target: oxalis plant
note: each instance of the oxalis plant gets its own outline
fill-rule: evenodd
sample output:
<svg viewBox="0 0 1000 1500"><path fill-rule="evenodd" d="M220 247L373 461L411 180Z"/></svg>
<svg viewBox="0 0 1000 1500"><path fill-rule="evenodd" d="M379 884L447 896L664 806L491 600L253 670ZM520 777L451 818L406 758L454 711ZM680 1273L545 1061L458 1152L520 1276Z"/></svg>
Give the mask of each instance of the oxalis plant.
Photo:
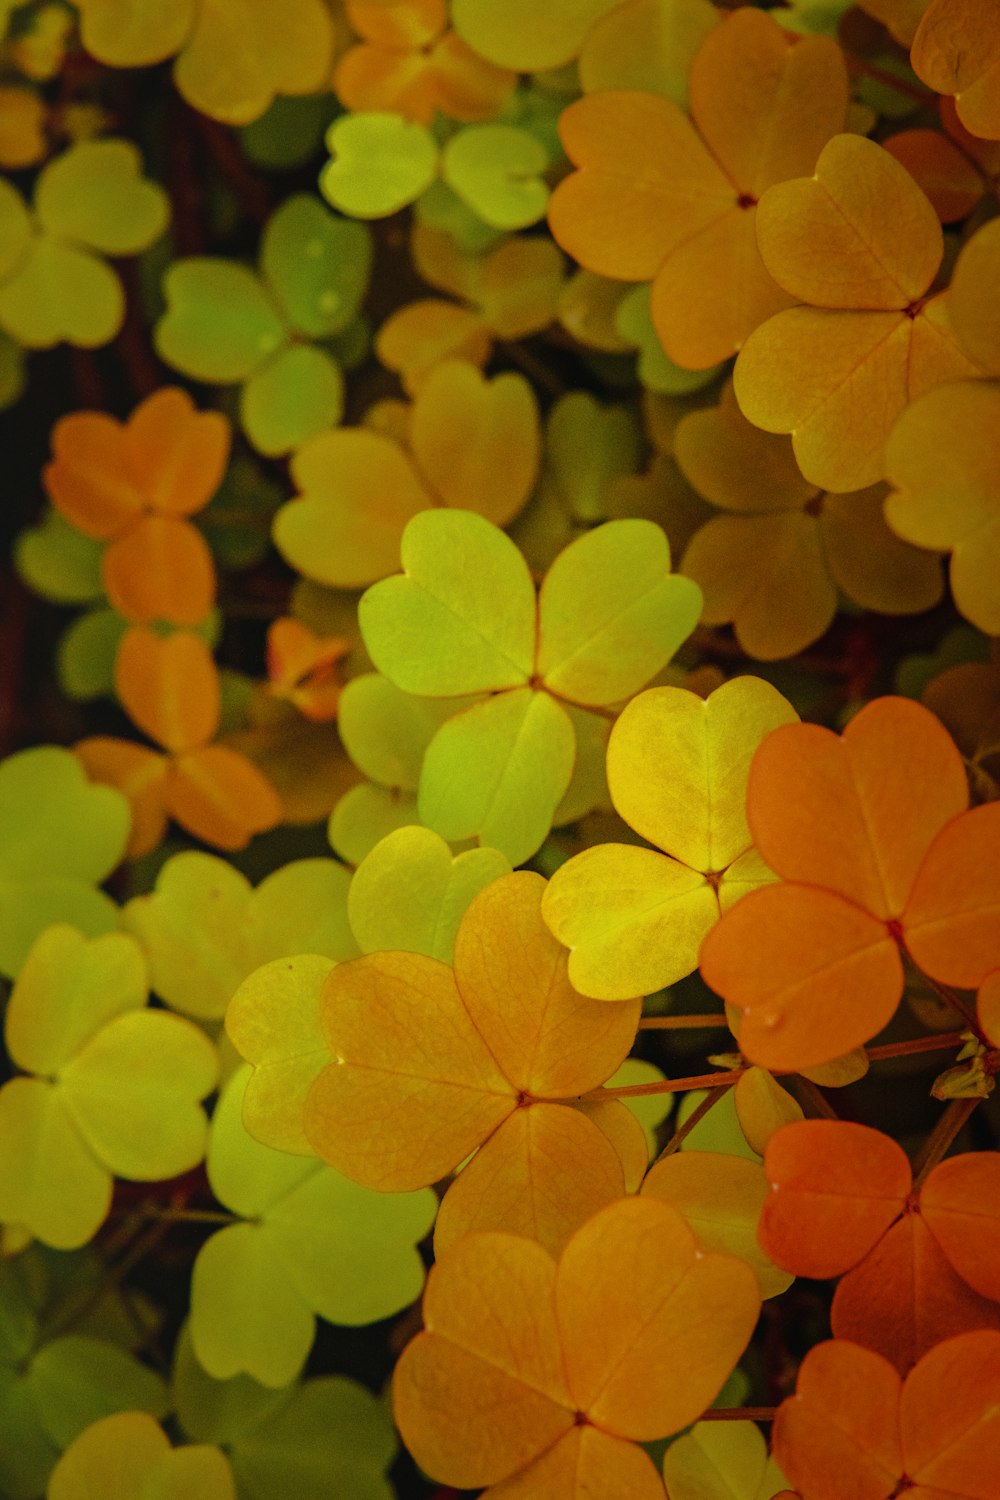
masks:
<svg viewBox="0 0 1000 1500"><path fill-rule="evenodd" d="M11 521L0 609L0 1500L738 1500L998 1500L1000 1488L1000 686L1000 11L983 0L281 0L0 0L0 404Z"/></svg>

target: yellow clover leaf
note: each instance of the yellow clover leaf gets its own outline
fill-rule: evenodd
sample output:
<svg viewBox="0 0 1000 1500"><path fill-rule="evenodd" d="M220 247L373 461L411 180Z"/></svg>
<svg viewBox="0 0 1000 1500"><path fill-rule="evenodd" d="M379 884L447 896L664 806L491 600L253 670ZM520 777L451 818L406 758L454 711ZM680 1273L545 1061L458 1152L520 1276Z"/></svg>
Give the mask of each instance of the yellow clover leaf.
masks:
<svg viewBox="0 0 1000 1500"><path fill-rule="evenodd" d="M745 891L772 878L753 848L745 816L746 779L754 752L766 732L798 718L789 703L768 683L746 675L721 685L706 700L683 688L650 688L628 704L611 732L607 762L609 787L616 810L654 849L611 843L596 845L573 857L554 874L543 901L543 916L555 935L570 949L570 978L581 992L602 999L623 999L669 986L696 968L701 941L725 907Z"/></svg>
<svg viewBox="0 0 1000 1500"><path fill-rule="evenodd" d="M132 937L115 933L89 940L69 926L49 927L30 950L7 1007L6 1038L10 1057L25 1072L0 1088L0 1131L6 1143L0 1163L0 1219L25 1225L42 1242L63 1250L84 1244L94 1235L109 1210L114 1175L141 1181L165 1180L190 1169L202 1159L207 1123L199 1103L216 1084L216 1051L196 1025L168 1013L146 1009L146 976L141 951Z"/></svg>

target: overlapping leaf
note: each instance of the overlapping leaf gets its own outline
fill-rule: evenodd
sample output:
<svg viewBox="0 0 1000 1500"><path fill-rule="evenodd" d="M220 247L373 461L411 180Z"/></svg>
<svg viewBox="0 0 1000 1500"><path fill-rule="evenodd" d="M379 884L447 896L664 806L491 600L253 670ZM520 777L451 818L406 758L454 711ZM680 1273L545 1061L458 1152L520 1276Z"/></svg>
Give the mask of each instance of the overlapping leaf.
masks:
<svg viewBox="0 0 1000 1500"><path fill-rule="evenodd" d="M589 269L630 280L653 280L652 316L666 353L682 367L704 369L733 354L756 326L789 303L787 293L774 283L758 253L755 235L756 204L767 188L811 169L821 148L843 125L847 102L846 76L838 49L826 39L809 38L794 45L773 19L746 6L709 31L693 60L690 76L690 121L673 101L656 94L608 90L588 95L562 113L561 130L568 154L580 170L564 181L552 198L549 219L555 239Z"/></svg>
<svg viewBox="0 0 1000 1500"><path fill-rule="evenodd" d="M281 819L281 803L271 783L245 756L220 744L212 744L220 723L221 703L219 676L210 652L198 635L179 630L164 640L145 626L134 626L122 638L115 662L115 687L123 705L137 726L162 747L165 754L135 743L107 737L92 737L79 742L74 751L93 780L114 786L126 794L133 808L133 825L129 851L133 856L155 847L161 841L169 817L218 848L241 849L253 834L274 826Z"/></svg>
<svg viewBox="0 0 1000 1500"><path fill-rule="evenodd" d="M614 727L608 749L608 781L617 812L657 849L621 844L599 844L575 856L557 871L546 890L543 911L552 933L570 948L569 973L579 989L602 999L616 999L661 988L695 969L702 939L718 918L720 909L752 886L773 878L753 850L744 807L747 772L757 746L769 731L794 719L794 711L775 689L758 678L740 677L703 699L683 688L651 688L626 707Z"/></svg>
<svg viewBox="0 0 1000 1500"><path fill-rule="evenodd" d="M997 1438L997 1398L1000 1391L1000 1333L980 1331L949 1338L923 1356L904 1381L882 1357L842 1339L820 1344L810 1351L800 1369L797 1392L778 1408L773 1441L778 1463L807 1500L840 1500L846 1491L862 1500L882 1500L909 1489L918 1500L946 1495L957 1500L977 1500L994 1492L1000 1480Z"/></svg>
<svg viewBox="0 0 1000 1500"><path fill-rule="evenodd" d="M907 1158L893 1139L865 1126L821 1120L793 1123L778 1131L768 1143L763 1167L771 1186L760 1223L760 1244L777 1263L802 1276L840 1276L831 1314L834 1336L853 1339L887 1358L904 1373L942 1338L977 1328L1000 1328L1000 1279L995 1272L1000 1226L991 1209L1000 1175L995 1154L984 1152L955 1156L937 1165L915 1191Z"/></svg>
<svg viewBox="0 0 1000 1500"><path fill-rule="evenodd" d="M767 1444L759 1428L750 1421L699 1422L692 1430L671 1444L664 1458L663 1471L671 1500L771 1500L775 1500L785 1480L773 1457L768 1456Z"/></svg>
<svg viewBox="0 0 1000 1500"><path fill-rule="evenodd" d="M275 1391L243 1375L217 1382L202 1369L194 1356L188 1329L179 1336L173 1371L172 1392L182 1430L194 1440L218 1444L230 1459L238 1489L258 1500L286 1500L289 1485L294 1483L297 1500L327 1500L331 1484L338 1484L356 1500L392 1500L393 1491L384 1473L395 1456L397 1444L386 1409L365 1387L338 1375L316 1378Z"/></svg>
<svg viewBox="0 0 1000 1500"><path fill-rule="evenodd" d="M123 910L122 923L139 941L148 965L152 990L173 1008L201 1019L220 1019L240 983L263 964L299 953L322 955L334 960L353 956L357 951L347 921L348 872L332 860L311 859L288 862L254 887L224 859L191 850L174 856L163 865L152 893L132 899Z"/></svg>
<svg viewBox="0 0 1000 1500"><path fill-rule="evenodd" d="M308 94L323 86L329 74L334 37L332 17L320 0L289 0L280 14L239 0L178 0L166 10L148 6L138 13L124 0L84 0L80 7L82 44L98 59L109 66L132 68L158 62L176 55L173 72L177 89L194 108L228 124L245 124L261 115L277 94ZM227 58L227 68L219 68L219 57Z"/></svg>
<svg viewBox="0 0 1000 1500"><path fill-rule="evenodd" d="M314 1339L316 1315L351 1326L375 1321L401 1309L418 1296L423 1283L423 1265L414 1245L429 1229L437 1205L428 1191L388 1197L359 1186L325 1164L261 1145L249 1135L242 1121L243 1097L250 1070L243 1067L231 1078L215 1110L206 1168L214 1194L240 1220L214 1234L200 1250L192 1275L191 1339L200 1364L217 1380L244 1373L272 1389L285 1386L300 1373Z"/></svg>
<svg viewBox="0 0 1000 1500"><path fill-rule="evenodd" d="M902 946L922 969L942 982L973 989L998 963L1000 810L991 805L968 810L968 788L961 757L937 718L911 700L884 697L869 704L850 722L841 739L816 725L787 726L770 735L755 757L748 784L747 815L758 852L783 882L749 894L722 918L701 949L701 972L711 986L743 1011L739 1044L748 1058L767 1067L798 1069L827 1061L867 1041L891 1019L903 990Z"/></svg>
<svg viewBox="0 0 1000 1500"><path fill-rule="evenodd" d="M911 50L913 68L919 77L940 93L954 96L959 118L972 134L992 140L1000 139L1000 31L995 14L975 4L975 0L931 0L916 31Z"/></svg>
<svg viewBox="0 0 1000 1500"><path fill-rule="evenodd" d="M545 578L538 601L523 555L503 533L471 512L426 512L414 517L403 534L403 574L372 586L359 603L359 618L366 645L376 665L404 692L443 697L489 692L494 696L446 721L428 747L420 780L419 803L422 820L450 839L477 837L518 864L532 855L544 837L573 773L574 728L560 699L577 706L600 707L627 698L659 671L692 627L701 600L696 586L669 574L669 547L660 528L641 520L613 522L582 535L558 556Z"/></svg>
<svg viewBox="0 0 1000 1500"><path fill-rule="evenodd" d="M306 577L333 587L361 587L395 571L404 527L413 516L435 505L472 510L498 525L507 525L523 507L533 487L539 462L538 413L530 385L518 374L504 373L488 381L466 362L451 360L438 364L423 384L407 416L408 448L381 432L364 427L323 433L297 450L291 472L300 493L276 514L273 537L284 557Z"/></svg>
<svg viewBox="0 0 1000 1500"><path fill-rule="evenodd" d="M420 1465L441 1481L465 1488L489 1484L534 1500L556 1493L579 1498L592 1493L654 1500L663 1491L650 1459L630 1444L671 1433L695 1418L713 1398L749 1337L760 1304L749 1268L728 1256L699 1254L690 1231L673 1208L653 1199L628 1199L608 1205L572 1236L557 1263L538 1245L521 1237L483 1233L468 1236L445 1253L431 1273L424 1304L424 1331L404 1350L393 1380L394 1413L404 1439Z"/></svg>
<svg viewBox="0 0 1000 1500"><path fill-rule="evenodd" d="M416 271L430 285L456 299L422 298L407 304L390 315L378 331L374 346L381 362L399 374L407 390L414 394L439 362L456 358L484 366L496 340L516 340L540 331L554 320L563 283L564 258L548 238L513 235L481 254L464 253L448 233L427 225L416 225L411 242Z"/></svg>
<svg viewBox="0 0 1000 1500"><path fill-rule="evenodd" d="M114 1319L115 1303L101 1297L90 1318L83 1314L74 1331L47 1338L41 1324L64 1297L94 1291L93 1265L64 1254L59 1260L67 1263L62 1281L48 1274L39 1247L4 1261L0 1267L0 1404L5 1442L0 1450L0 1484L12 1500L24 1500L41 1494L61 1451L89 1424L117 1410L142 1410L160 1419L168 1411L169 1399L163 1380L127 1352L129 1334L135 1341L135 1330Z"/></svg>
<svg viewBox="0 0 1000 1500"><path fill-rule="evenodd" d="M932 206L903 167L886 150L860 136L844 134L833 138L820 155L814 176L771 186L758 211L758 242L763 260L777 283L804 305L779 312L758 329L740 354L734 373L735 392L746 417L769 432L791 434L796 458L804 476L818 487L838 491L859 490L884 478L885 446L890 430L909 402L940 382L982 373L955 342L942 297L931 293L943 252L942 230Z"/></svg>
<svg viewBox="0 0 1000 1500"><path fill-rule="evenodd" d="M797 653L826 631L836 612L839 591L865 608L893 614L916 613L931 607L941 597L942 581L937 559L899 541L881 517L885 489L879 486L850 495L823 494L802 478L788 439L755 429L742 414L728 385L718 408L689 413L678 425L673 448L679 467L697 492L730 514L710 520L695 533L684 554L680 568L701 587L705 600L702 617L707 624L733 623L740 645L751 655L767 660ZM752 573L745 567L748 554L757 560Z"/></svg>
<svg viewBox="0 0 1000 1500"><path fill-rule="evenodd" d="M88 786L79 764L69 751L45 745L9 756L0 767L0 972L13 978L34 941L51 923L69 922L89 937L112 931L118 922L114 904L97 886L110 875L124 854L129 832L129 806L117 790Z"/></svg>
<svg viewBox="0 0 1000 1500"><path fill-rule="evenodd" d="M456 120L468 122L493 118L517 81L512 71L492 64L472 50L448 25L448 10L445 0L410 0L391 8L372 0L351 0L347 8L348 19L361 40L340 57L334 76L334 88L345 106L355 112L392 110L409 119L429 126L438 111Z"/></svg>
<svg viewBox="0 0 1000 1500"><path fill-rule="evenodd" d="M213 1088L218 1070L214 1049L199 1029L181 1018L146 1008L146 975L141 953L133 938L115 933L90 940L66 925L53 925L38 939L25 961L6 1012L6 1042L12 1061L26 1072L0 1089L0 1111L7 1148L0 1163L0 1220L27 1225L42 1242L64 1249L85 1244L100 1226L110 1206L113 1175L140 1180L168 1179L196 1165L203 1156L207 1120L198 1104Z"/></svg>
<svg viewBox="0 0 1000 1500"><path fill-rule="evenodd" d="M457 1167L477 1147L484 1147L455 1181L456 1205L449 1209L449 1239L465 1227L504 1227L510 1214L533 1223L542 1240L556 1246L596 1208L623 1192L622 1166L599 1126L564 1106L605 1081L625 1058L635 1034L639 1002L609 1009L578 994L566 977L566 955L541 923L541 877L524 872L494 882L475 896L457 931L454 968L419 954L376 953L337 967L322 986L321 1026L334 1061L317 1077L307 1097L304 1124L309 1144L334 1166L369 1187L398 1192L433 1182ZM413 1028L414 1007L419 1007L420 1029Z"/></svg>

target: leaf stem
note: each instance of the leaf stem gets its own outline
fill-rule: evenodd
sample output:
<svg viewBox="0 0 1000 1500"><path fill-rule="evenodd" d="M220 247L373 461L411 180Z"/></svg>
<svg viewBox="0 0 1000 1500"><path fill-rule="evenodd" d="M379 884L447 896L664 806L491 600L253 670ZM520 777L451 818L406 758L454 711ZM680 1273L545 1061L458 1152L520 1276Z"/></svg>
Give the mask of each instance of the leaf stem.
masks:
<svg viewBox="0 0 1000 1500"><path fill-rule="evenodd" d="M809 1078L799 1074L796 1083L796 1090L810 1104L817 1115L830 1120L839 1121L841 1117L820 1088Z"/></svg>
<svg viewBox="0 0 1000 1500"><path fill-rule="evenodd" d="M980 1098L953 1099L947 1106L913 1162L914 1190L919 1188L936 1165L940 1163L952 1143L980 1103Z"/></svg>
<svg viewBox="0 0 1000 1500"><path fill-rule="evenodd" d="M869 78L921 104L928 104L936 101L937 96L934 92L904 78L900 78L888 70L882 68L855 54L844 52L844 59L849 71L856 75Z"/></svg>
<svg viewBox="0 0 1000 1500"><path fill-rule="evenodd" d="M238 1221L238 1216L224 1211L200 1210L170 1207L164 1208L154 1205L149 1205L146 1211L148 1217L158 1222L179 1223L196 1223L231 1224Z"/></svg>
<svg viewBox="0 0 1000 1500"><path fill-rule="evenodd" d="M727 1087L749 1070L749 1065L741 1068L647 1084L598 1089L582 1096L583 1100L605 1099L609 1097L625 1098L706 1089L717 1089Z"/></svg>
<svg viewBox="0 0 1000 1500"><path fill-rule="evenodd" d="M772 1407L720 1408L711 1408L700 1416L699 1421L732 1421L743 1420L763 1422L773 1421L777 1408Z"/></svg>
<svg viewBox="0 0 1000 1500"><path fill-rule="evenodd" d="M644 1017L639 1022L639 1029L707 1029L724 1028L728 1025L725 1015L718 1013L706 1014Z"/></svg>
<svg viewBox="0 0 1000 1500"><path fill-rule="evenodd" d="M674 1134L656 1159L658 1162L675 1153L686 1138L728 1091L724 1086L710 1092L699 1104L684 1123Z"/></svg>
<svg viewBox="0 0 1000 1500"><path fill-rule="evenodd" d="M956 1031L912 1039L906 1042L885 1044L864 1049L870 1061L883 1060L948 1049L962 1045L966 1033Z"/></svg>

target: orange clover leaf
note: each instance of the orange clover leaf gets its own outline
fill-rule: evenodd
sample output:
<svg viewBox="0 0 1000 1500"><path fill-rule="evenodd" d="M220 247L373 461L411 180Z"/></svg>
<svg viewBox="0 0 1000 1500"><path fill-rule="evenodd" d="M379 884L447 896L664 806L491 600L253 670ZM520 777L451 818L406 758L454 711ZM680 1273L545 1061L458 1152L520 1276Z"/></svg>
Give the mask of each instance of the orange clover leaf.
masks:
<svg viewBox="0 0 1000 1500"><path fill-rule="evenodd" d="M299 620L286 616L277 619L269 626L267 640L267 666L271 693L290 702L310 721L320 723L336 718L343 685L336 670L338 662L353 649L352 641L338 637L320 637Z"/></svg>
<svg viewBox="0 0 1000 1500"><path fill-rule="evenodd" d="M134 821L129 853L132 858L153 848L162 837L168 816L207 842L226 849L243 848L253 834L275 826L282 818L282 805L272 785L245 756L224 746L210 743L218 730L221 707L219 674L206 644L192 632L178 631L163 639L145 626L133 626L121 640L115 664L115 688L128 715L166 754L126 741L98 736L80 741L75 751L94 779L117 786L133 803Z"/></svg>
<svg viewBox="0 0 1000 1500"><path fill-rule="evenodd" d="M159 619L178 625L195 625L205 618L214 600L215 570L207 543L186 518L204 508L222 481L230 449L230 425L219 412L198 412L186 391L169 386L153 393L134 410L125 425L101 412L81 411L59 419L52 432L53 459L44 469L44 483L56 510L87 536L111 542L102 558L103 581L111 604L128 619L143 623Z"/></svg>
<svg viewBox="0 0 1000 1500"><path fill-rule="evenodd" d="M973 135L992 140L1000 139L1000 19L994 9L975 0L931 0L914 37L911 50L911 62L916 75L939 93L954 96L959 119Z"/></svg>
<svg viewBox="0 0 1000 1500"><path fill-rule="evenodd" d="M726 385L718 407L688 413L677 426L673 452L683 475L698 493L727 512L700 525L684 553L680 570L698 584L704 596L702 622L711 625L731 623L745 652L768 661L797 653L827 631L837 609L838 590L863 607L891 614L915 613L934 606L942 594L942 578L937 558L896 537L881 513L886 490L880 485L851 494L824 494L801 476L789 439L754 427L740 411L730 383ZM748 554L756 558L753 571L745 567ZM773 607L776 596L783 600L781 610Z"/></svg>
<svg viewBox="0 0 1000 1500"><path fill-rule="evenodd" d="M627 280L652 280L652 318L667 355L684 368L705 369L735 353L756 326L789 303L788 295L770 277L756 247L755 222L758 199L772 185L811 169L822 146L843 126L848 100L847 78L839 49L826 38L793 39L769 16L745 6L710 31L693 59L690 75L690 119L675 103L656 94L607 89L585 96L564 110L559 125L567 153L579 170L560 183L550 202L549 223L555 240L589 270Z"/></svg>
<svg viewBox="0 0 1000 1500"><path fill-rule="evenodd" d="M956 343L941 296L929 295L944 252L941 227L932 205L903 167L884 148L858 135L836 135L819 155L814 176L780 183L766 193L757 212L758 243L763 261L778 285L804 305L783 310L757 328L740 353L733 377L742 412L756 425L774 433L790 433L801 472L819 487L836 491L860 490L884 478L884 447L892 426L908 404L938 382L983 373Z"/></svg>
<svg viewBox="0 0 1000 1500"><path fill-rule="evenodd" d="M636 1031L641 1001L608 1007L579 995L566 977L566 954L545 928L539 912L544 881L532 872L519 872L486 886L471 903L456 933L454 968L422 954L374 953L336 966L324 982L319 1017L333 1061L316 1077L305 1102L304 1129L311 1148L347 1176L380 1191L405 1191L432 1183L455 1169L477 1147L483 1148L462 1171L445 1201L443 1239L449 1241L468 1227L508 1227L508 1205L518 1226L554 1248L599 1206L624 1192L623 1167L616 1148L589 1117L564 1107L610 1078L627 1055Z"/></svg>
<svg viewBox="0 0 1000 1500"><path fill-rule="evenodd" d="M556 319L563 283L565 259L549 238L512 235L483 255L463 252L447 232L417 223L411 237L411 251L415 269L426 283L460 300L456 303L426 296L396 309L382 324L375 338L375 353L386 367L398 373L407 393L414 395L439 363L457 358L481 367L489 359L495 339L516 340L541 331Z"/></svg>
<svg viewBox="0 0 1000 1500"><path fill-rule="evenodd" d="M1000 633L1000 582L996 562L1000 540L1000 392L996 382L964 380L946 383L925 393L904 411L889 436L885 457L886 474L893 487L885 503L885 518L898 537L922 547L950 551L949 578L956 607L972 623L988 634Z"/></svg>
<svg viewBox="0 0 1000 1500"><path fill-rule="evenodd" d="M893 1140L868 1127L840 1121L815 1120L795 1122L776 1131L765 1150L764 1170L771 1186L758 1229L760 1245L775 1263L796 1274L823 1278L841 1276L831 1311L833 1333L875 1350L904 1372L940 1339L976 1328L1000 1328L998 1257L1000 1250L1000 1215L993 1210L1000 1184L1000 1170L993 1152L970 1153L945 1160L932 1170L920 1190L914 1189L908 1160Z"/></svg>
<svg viewBox="0 0 1000 1500"><path fill-rule="evenodd" d="M891 1019L903 990L902 954L909 952L934 980L974 989L997 964L1000 903L1000 804L967 810L968 788L962 759L937 717L912 700L889 697L869 702L839 737L815 725L786 725L769 736L755 757L748 781L747 814L756 849L783 883L750 893L722 917L701 948L701 972L708 983L743 1012L739 1042L748 1059L765 1067L796 1070L824 1063L866 1042Z"/></svg>
<svg viewBox="0 0 1000 1500"><path fill-rule="evenodd" d="M425 1329L408 1345L397 1366L392 1389L396 1421L416 1461L438 1480L463 1487L498 1484L495 1494L527 1500L600 1494L610 1500L656 1500L664 1491L651 1461L629 1443L653 1440L692 1422L707 1407L748 1341L760 1306L754 1275L732 1256L699 1253L693 1235L674 1208L654 1199L630 1199L610 1203L574 1233L557 1262L533 1241L495 1232L469 1235L445 1252L429 1275L424 1301Z"/></svg>
<svg viewBox="0 0 1000 1500"><path fill-rule="evenodd" d="M903 1381L882 1357L849 1341L837 1339L814 1346L800 1366L797 1391L778 1410L772 1437L775 1458L806 1500L888 1500L903 1493L910 1500L985 1500L1000 1490L1000 1333L983 1329L946 1339L923 1356Z"/></svg>
<svg viewBox="0 0 1000 1500"><path fill-rule="evenodd" d="M516 74L481 57L449 27L446 0L407 0L388 6L378 0L346 0L346 18L362 40L339 57L332 85L345 107L353 111L393 111L412 121L430 126L437 111L457 121L475 122L493 119L516 84Z"/></svg>
<svg viewBox="0 0 1000 1500"><path fill-rule="evenodd" d="M535 484L540 458L539 419L531 386L521 374L507 372L486 380L472 364L452 358L436 365L405 412L407 444L373 426L325 431L299 447L292 461L292 475L301 493L278 510L273 525L274 540L285 559L304 576L331 587L350 588L370 584L392 573L398 565L402 532L416 514L434 508L468 509L503 527L522 510Z"/></svg>
<svg viewBox="0 0 1000 1500"><path fill-rule="evenodd" d="M768 682L746 675L724 684L704 699L685 689L665 686L644 691L626 706L612 729L607 756L608 782L616 811L654 850L618 843L597 844L568 860L552 877L543 899L543 914L554 935L570 949L569 975L581 992L608 1000L654 991L694 971L701 942L724 908L745 891L773 877L754 857L744 809L746 778L754 751L768 732L795 719L794 710Z"/></svg>

